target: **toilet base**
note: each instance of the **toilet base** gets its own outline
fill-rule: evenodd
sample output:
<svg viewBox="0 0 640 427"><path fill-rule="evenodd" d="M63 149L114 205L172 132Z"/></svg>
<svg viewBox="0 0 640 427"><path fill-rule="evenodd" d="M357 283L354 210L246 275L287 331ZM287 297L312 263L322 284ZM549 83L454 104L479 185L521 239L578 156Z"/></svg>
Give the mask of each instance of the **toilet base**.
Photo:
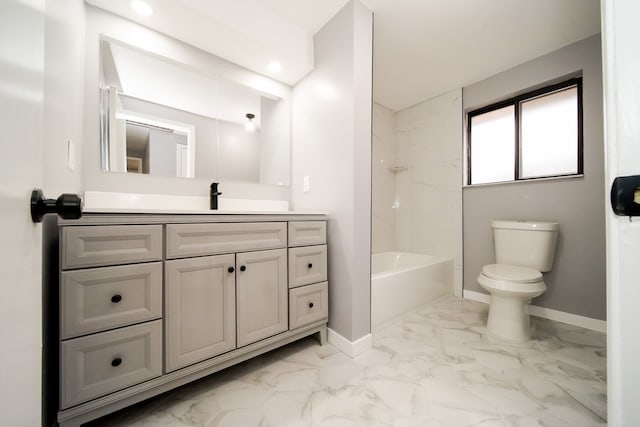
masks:
<svg viewBox="0 0 640 427"><path fill-rule="evenodd" d="M531 327L529 309L529 305L531 298L527 297L523 298L512 296L505 297L492 292L491 296L487 326L489 332L499 338L510 341L523 342L530 340L532 332Z"/></svg>
<svg viewBox="0 0 640 427"><path fill-rule="evenodd" d="M532 299L542 294L546 289L545 283L541 280L530 282L515 282L509 278L501 279L490 278L483 274L479 274L477 283L491 294L487 327L490 333L501 339L518 342L524 342L530 339L532 333L529 312L529 304Z"/></svg>

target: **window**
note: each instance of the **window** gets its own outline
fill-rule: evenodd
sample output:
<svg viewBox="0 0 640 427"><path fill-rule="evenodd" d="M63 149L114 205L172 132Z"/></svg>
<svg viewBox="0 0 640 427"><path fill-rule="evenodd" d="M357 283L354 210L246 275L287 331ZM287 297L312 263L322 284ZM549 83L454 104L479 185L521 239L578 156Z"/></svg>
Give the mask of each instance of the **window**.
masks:
<svg viewBox="0 0 640 427"><path fill-rule="evenodd" d="M467 185L525 180L540 178L578 175L583 173L582 132L582 78L576 78L518 96L468 113L467 156Z"/></svg>

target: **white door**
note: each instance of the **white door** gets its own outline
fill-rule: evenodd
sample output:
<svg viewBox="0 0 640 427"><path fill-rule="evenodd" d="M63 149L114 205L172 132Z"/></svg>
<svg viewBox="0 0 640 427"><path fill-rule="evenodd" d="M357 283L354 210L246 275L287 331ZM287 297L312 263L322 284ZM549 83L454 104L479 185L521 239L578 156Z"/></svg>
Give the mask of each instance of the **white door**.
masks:
<svg viewBox="0 0 640 427"><path fill-rule="evenodd" d="M41 305L41 241L42 227L31 222L29 210L30 192L35 187L40 188L42 183L43 115L45 0L1 0L0 5L0 264L0 403L1 424L9 426L39 426L41 422Z"/></svg>
<svg viewBox="0 0 640 427"><path fill-rule="evenodd" d="M608 423L613 426L636 426L640 419L640 365L638 361L640 354L640 320L637 315L640 308L640 280L638 276L638 266L640 262L640 217L630 220L625 217L618 217L613 214L607 200L607 292L608 360ZM640 175L640 47L640 0L602 0L604 88L605 102L606 177L608 189L616 176Z"/></svg>

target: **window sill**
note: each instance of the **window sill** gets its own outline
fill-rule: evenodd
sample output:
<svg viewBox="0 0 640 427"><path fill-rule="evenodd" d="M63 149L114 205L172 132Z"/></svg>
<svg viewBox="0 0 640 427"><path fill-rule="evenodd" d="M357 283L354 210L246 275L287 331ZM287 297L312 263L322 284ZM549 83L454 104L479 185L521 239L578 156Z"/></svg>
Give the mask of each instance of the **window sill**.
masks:
<svg viewBox="0 0 640 427"><path fill-rule="evenodd" d="M527 183L546 183L550 181L569 180L576 179L580 179L584 178L584 174L578 174L574 175L570 175L552 177L534 178L512 181L507 181L490 183L472 184L464 184L462 189L471 188L478 188L508 185Z"/></svg>

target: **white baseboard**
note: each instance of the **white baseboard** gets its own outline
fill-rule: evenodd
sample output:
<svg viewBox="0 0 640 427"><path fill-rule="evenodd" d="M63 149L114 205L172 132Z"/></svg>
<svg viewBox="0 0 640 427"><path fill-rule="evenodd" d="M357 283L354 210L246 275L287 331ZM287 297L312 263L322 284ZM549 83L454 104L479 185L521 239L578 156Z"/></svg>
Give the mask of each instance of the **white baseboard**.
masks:
<svg viewBox="0 0 640 427"><path fill-rule="evenodd" d="M350 341L328 327L328 341L337 348L352 359L373 346L372 334L368 334L354 342Z"/></svg>
<svg viewBox="0 0 640 427"><path fill-rule="evenodd" d="M530 314L534 316L556 321L576 326L603 333L607 331L606 321L601 320L564 312L542 307L530 305L529 310ZM490 302L490 295L474 291L464 290L463 293L463 298L489 304Z"/></svg>
<svg viewBox="0 0 640 427"><path fill-rule="evenodd" d="M463 290L463 298L487 304L491 303L490 302L490 295L478 292L466 290L467 289Z"/></svg>

